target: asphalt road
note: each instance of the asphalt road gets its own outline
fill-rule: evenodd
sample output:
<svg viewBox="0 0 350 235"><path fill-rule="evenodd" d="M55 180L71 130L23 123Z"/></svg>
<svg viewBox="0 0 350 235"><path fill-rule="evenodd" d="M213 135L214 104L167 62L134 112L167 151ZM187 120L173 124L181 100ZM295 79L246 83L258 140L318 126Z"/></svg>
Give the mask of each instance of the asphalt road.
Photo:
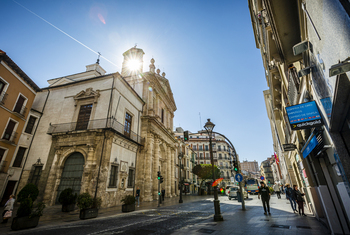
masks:
<svg viewBox="0 0 350 235"><path fill-rule="evenodd" d="M174 206L162 207L149 210L142 210L129 213L121 214L103 218L99 218L75 222L66 221L67 224L56 226L51 226L39 227L28 230L15 232L15 234L29 234L52 235L78 235L82 234L87 235L93 235L132 234L140 234L144 235L151 234L169 234L183 227L190 226L202 221L213 217L214 213L213 199L206 199L193 202L175 205ZM226 196L219 197L222 214L228 211L240 209L241 205L235 200L228 200Z"/></svg>

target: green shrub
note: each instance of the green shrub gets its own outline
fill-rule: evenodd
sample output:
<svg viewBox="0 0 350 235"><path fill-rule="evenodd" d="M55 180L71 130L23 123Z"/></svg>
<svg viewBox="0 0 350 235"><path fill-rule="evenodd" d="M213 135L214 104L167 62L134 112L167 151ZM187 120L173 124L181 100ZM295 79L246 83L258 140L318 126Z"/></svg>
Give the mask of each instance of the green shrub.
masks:
<svg viewBox="0 0 350 235"><path fill-rule="evenodd" d="M17 217L23 217L27 216L31 217L36 216L42 216L45 205L42 201L34 205L33 203L37 198L39 191L36 185L32 184L27 184L19 193L17 199L20 204L20 205L17 211Z"/></svg>
<svg viewBox="0 0 350 235"><path fill-rule="evenodd" d="M21 190L17 196L17 201L21 203L24 200L28 198L32 198L31 199L33 203L36 199L39 193L39 191L36 185L29 183Z"/></svg>
<svg viewBox="0 0 350 235"><path fill-rule="evenodd" d="M77 199L77 193L73 194L73 190L70 188L68 188L64 190L60 193L60 195L58 200L62 205L66 205L75 204Z"/></svg>
<svg viewBox="0 0 350 235"><path fill-rule="evenodd" d="M92 208L93 204L93 200L90 194L88 193L82 193L84 194L80 194L77 199L77 206L81 209L87 209Z"/></svg>
<svg viewBox="0 0 350 235"><path fill-rule="evenodd" d="M120 201L124 203L122 204L128 205L135 204L136 200L134 196L132 195L127 195Z"/></svg>

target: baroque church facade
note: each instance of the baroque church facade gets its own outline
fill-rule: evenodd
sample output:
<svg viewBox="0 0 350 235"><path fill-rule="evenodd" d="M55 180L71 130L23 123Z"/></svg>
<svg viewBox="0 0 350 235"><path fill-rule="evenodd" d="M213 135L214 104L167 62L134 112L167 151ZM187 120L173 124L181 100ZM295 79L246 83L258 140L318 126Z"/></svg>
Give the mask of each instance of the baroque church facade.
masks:
<svg viewBox="0 0 350 235"><path fill-rule="evenodd" d="M39 189L39 200L49 205L57 204L60 193L66 188L71 188L78 194L87 192L94 197L102 197L102 207L109 207L121 204L120 200L126 195L132 195L139 186L141 190L141 200L146 201L157 200L158 190L157 172L160 171L165 180L161 186L166 192L166 197L175 196L178 182L175 166L177 162L177 141L172 130L174 114L176 107L169 81L165 78L165 74L155 69L153 58L147 72L142 72L143 50L134 47L124 53L124 60L121 73L106 74L98 61L94 64L88 65L85 72L48 80L49 87L42 89L37 95L34 101L31 112L39 113L37 128L33 134L33 139L31 145L26 153L22 175L17 188L17 193L28 183L35 183ZM132 68L130 62L136 62L137 67Z"/></svg>
<svg viewBox="0 0 350 235"><path fill-rule="evenodd" d="M121 74L130 85L138 94L144 100L145 104L141 118L141 135L145 140L144 148L141 148L137 158L135 187L139 187L141 192L141 200L146 201L158 200L158 186L157 173L159 170L164 178L161 188L165 188L165 197L172 197L176 195L176 188L178 184L178 180L175 175L178 151L178 142L173 133L173 121L174 113L177 109L169 82L165 77L165 73L160 74L160 70L155 68L155 59L151 59L148 72L142 72L144 51L141 49L134 47L124 53L124 60ZM137 65L134 70L130 70L130 64L135 64L135 60Z"/></svg>

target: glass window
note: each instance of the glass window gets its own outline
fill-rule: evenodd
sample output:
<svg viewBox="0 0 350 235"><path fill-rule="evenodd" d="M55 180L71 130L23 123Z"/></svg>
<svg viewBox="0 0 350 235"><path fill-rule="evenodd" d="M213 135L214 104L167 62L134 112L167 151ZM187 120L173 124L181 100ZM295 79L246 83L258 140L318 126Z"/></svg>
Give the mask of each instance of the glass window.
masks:
<svg viewBox="0 0 350 235"><path fill-rule="evenodd" d="M130 137L131 130L132 116L128 113L126 113L125 118L124 134L125 136Z"/></svg>
<svg viewBox="0 0 350 235"><path fill-rule="evenodd" d="M128 187L133 187L134 177L134 170L133 169L129 169L128 182Z"/></svg>
<svg viewBox="0 0 350 235"><path fill-rule="evenodd" d="M26 149L27 148L19 147L15 160L13 164L13 167L21 167L21 165Z"/></svg>
<svg viewBox="0 0 350 235"><path fill-rule="evenodd" d="M110 178L109 183L109 187L116 187L117 185L117 180L118 166L116 165L112 165L111 167Z"/></svg>
<svg viewBox="0 0 350 235"><path fill-rule="evenodd" d="M203 150L203 146L201 145L199 145L199 150L202 151Z"/></svg>
<svg viewBox="0 0 350 235"><path fill-rule="evenodd" d="M86 130L88 127L89 122L92 108L92 104L87 104L89 105L81 105L80 108L79 112L78 117L76 128L76 130Z"/></svg>
<svg viewBox="0 0 350 235"><path fill-rule="evenodd" d="M15 129L16 122L15 122L11 120L9 121L7 126L3 137L2 138L2 139L9 140L9 141L13 139L15 133L13 133L14 127Z"/></svg>
<svg viewBox="0 0 350 235"><path fill-rule="evenodd" d="M30 116L30 117L27 124L25 131L25 133L32 134L32 131L35 123L37 119L36 117L32 116Z"/></svg>
<svg viewBox="0 0 350 235"><path fill-rule="evenodd" d="M209 149L208 145L205 145L205 151L209 151Z"/></svg>

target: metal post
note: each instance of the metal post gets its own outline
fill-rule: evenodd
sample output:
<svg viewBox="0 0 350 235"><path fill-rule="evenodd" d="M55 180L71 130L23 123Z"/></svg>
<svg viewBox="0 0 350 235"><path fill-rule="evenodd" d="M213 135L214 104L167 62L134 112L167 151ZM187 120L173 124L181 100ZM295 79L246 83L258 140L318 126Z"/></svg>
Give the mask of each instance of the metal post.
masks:
<svg viewBox="0 0 350 235"><path fill-rule="evenodd" d="M158 180L158 207L160 207L160 202L161 204L160 199L161 201L160 190L160 180Z"/></svg>
<svg viewBox="0 0 350 235"><path fill-rule="evenodd" d="M179 181L180 187L180 196L179 203L183 203L182 194L182 185L181 170L182 172L181 161L182 157L180 154L179 158L179 162L180 174L179 173L180 177Z"/></svg>
<svg viewBox="0 0 350 235"><path fill-rule="evenodd" d="M214 221L223 221L223 218L220 211L220 206L218 198L217 186L214 186L214 208L215 212L214 217ZM213 182L214 184L215 180L215 169L213 156L212 147L212 139L211 134L207 133L209 134L209 145L211 162L212 166Z"/></svg>

